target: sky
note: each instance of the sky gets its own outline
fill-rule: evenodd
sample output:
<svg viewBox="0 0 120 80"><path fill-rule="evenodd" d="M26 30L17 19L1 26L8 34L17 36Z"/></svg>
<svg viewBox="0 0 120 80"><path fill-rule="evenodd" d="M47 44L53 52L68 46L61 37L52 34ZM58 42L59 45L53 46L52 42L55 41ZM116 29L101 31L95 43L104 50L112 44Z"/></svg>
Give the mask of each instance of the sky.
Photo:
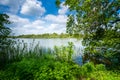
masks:
<svg viewBox="0 0 120 80"><path fill-rule="evenodd" d="M16 35L29 34L35 34L52 33L65 33L66 31L66 25L68 9L68 6L63 6L64 2L63 1L60 5L60 9L59 7L58 9L55 3L55 0L0 0L0 13L4 13L8 14L10 18L8 19L13 23L9 25L6 25L12 30L12 34Z"/></svg>

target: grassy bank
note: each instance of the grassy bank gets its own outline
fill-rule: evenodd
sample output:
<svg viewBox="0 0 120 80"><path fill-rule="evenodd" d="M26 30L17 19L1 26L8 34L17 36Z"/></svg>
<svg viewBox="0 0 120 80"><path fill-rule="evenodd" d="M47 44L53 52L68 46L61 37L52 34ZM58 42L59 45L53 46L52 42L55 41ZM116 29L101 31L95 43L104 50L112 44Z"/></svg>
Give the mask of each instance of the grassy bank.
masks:
<svg viewBox="0 0 120 80"><path fill-rule="evenodd" d="M5 49L4 53L6 51L5 59L7 59L5 64L4 65L0 70L0 80L120 80L120 75L119 70L107 70L104 64L94 65L94 64L90 62L83 65L82 66L75 63L74 62L72 59L73 51L74 53L73 47L73 43L69 42L68 45L68 46L59 47L55 47L54 51L52 51L49 49L47 50L41 47L39 46L41 45L34 45L34 43L29 45L29 49L28 50L28 45L24 43L18 43L14 45L12 45ZM21 46L23 47L20 47ZM36 47L33 47L34 46Z"/></svg>

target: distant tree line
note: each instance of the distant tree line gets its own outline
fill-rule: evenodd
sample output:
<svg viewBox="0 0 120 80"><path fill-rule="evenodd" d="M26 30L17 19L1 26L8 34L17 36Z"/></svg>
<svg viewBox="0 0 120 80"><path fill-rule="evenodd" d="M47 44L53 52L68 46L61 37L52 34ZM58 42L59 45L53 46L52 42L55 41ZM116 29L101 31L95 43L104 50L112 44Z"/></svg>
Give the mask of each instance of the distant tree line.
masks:
<svg viewBox="0 0 120 80"><path fill-rule="evenodd" d="M83 34L76 34L72 35L65 33L58 34L56 33L48 34L50 33L47 33L43 34L29 34L25 35L13 36L8 36L11 38L82 38L83 36Z"/></svg>

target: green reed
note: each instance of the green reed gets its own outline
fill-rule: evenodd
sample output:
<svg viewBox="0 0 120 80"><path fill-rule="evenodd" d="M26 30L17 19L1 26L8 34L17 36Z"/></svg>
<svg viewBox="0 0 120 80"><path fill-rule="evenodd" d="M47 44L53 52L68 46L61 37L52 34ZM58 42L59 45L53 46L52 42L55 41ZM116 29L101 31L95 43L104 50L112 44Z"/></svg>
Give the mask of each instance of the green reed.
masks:
<svg viewBox="0 0 120 80"><path fill-rule="evenodd" d="M55 46L54 48L54 52L56 59L60 60L65 61L71 62L72 60L72 56L74 52L73 45L73 43L72 42L68 42L68 46L63 46L59 47Z"/></svg>
<svg viewBox="0 0 120 80"><path fill-rule="evenodd" d="M68 46L63 46L59 47L55 46L54 49L45 48L40 45L39 42L36 44L34 38L33 41L30 43L26 43L24 40L20 41L21 40L14 41L10 44L12 45L7 46L2 52L5 52L2 54L6 54L3 56L3 60L2 58L1 63L6 63L4 64L18 61L20 61L24 58L41 58L41 56L44 56L42 55L47 54L54 55L54 58L58 60L69 61L69 62L72 61L72 56L74 52L73 47L73 43L71 42L68 43Z"/></svg>
<svg viewBox="0 0 120 80"><path fill-rule="evenodd" d="M43 54L47 53L51 54L52 50L50 49L44 48L40 46L39 41L36 45L34 40L33 39L32 43L25 43L23 39L22 41L18 40L16 41L15 40L12 44L8 46L3 50L2 51L4 55L5 56L3 56L6 61L6 62L17 61L21 60L23 58L29 58L33 57L38 58L42 56Z"/></svg>

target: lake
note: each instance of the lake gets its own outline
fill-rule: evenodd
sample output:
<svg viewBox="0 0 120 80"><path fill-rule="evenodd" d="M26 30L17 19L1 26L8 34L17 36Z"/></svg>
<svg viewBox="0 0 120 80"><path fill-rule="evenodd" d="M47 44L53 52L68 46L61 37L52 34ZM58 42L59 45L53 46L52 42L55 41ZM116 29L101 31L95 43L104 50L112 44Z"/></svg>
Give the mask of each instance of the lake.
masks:
<svg viewBox="0 0 120 80"><path fill-rule="evenodd" d="M45 39L47 38L38 39L24 38L20 38L18 39L14 39L18 42L25 43L28 45L28 48L31 44L32 46L33 47L38 44L42 47L48 49L48 48L52 50L54 49L54 46L59 46L57 47L63 46L67 46L68 44L68 42L73 42L74 46L73 49L74 47L74 60L77 62L81 62L81 57L83 53L84 47L83 45L82 47L82 39L80 40L81 39L69 38L57 38Z"/></svg>

